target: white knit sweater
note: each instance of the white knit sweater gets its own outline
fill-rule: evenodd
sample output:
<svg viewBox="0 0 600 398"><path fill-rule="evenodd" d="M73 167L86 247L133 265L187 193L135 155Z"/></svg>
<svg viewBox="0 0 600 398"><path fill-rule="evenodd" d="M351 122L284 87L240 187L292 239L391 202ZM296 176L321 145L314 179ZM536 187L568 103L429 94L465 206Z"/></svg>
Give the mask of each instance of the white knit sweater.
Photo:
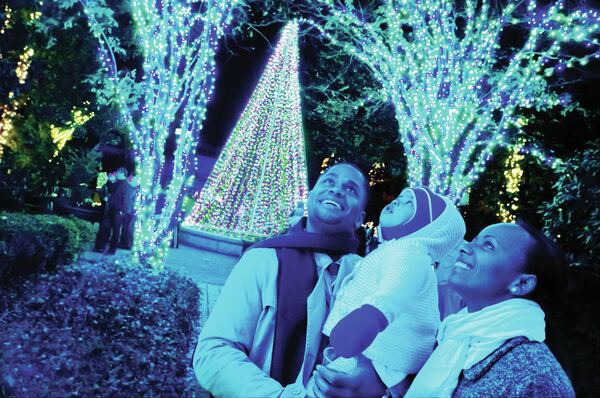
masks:
<svg viewBox="0 0 600 398"><path fill-rule="evenodd" d="M438 303L437 285L431 259L424 245L415 239L401 239L385 242L366 257L358 262L353 273L344 280L322 332L329 335L333 327L351 311L365 304L373 305L385 315L390 324L363 353L369 359L396 371L406 374L416 373L423 365L432 351L435 343L435 334L440 322Z"/></svg>
<svg viewBox="0 0 600 398"><path fill-rule="evenodd" d="M405 237L384 242L379 247L357 263L354 270L342 283L335 298L333 307L323 328L323 333L329 336L334 326L347 314L365 304L372 305L381 311L388 320L388 327L380 333L363 354L379 367L384 366L391 371L409 374L418 372L432 352L435 342L435 336L440 323L436 275L432 267L432 262L442 257L463 239L465 231L464 221L455 206L448 202L446 208L437 219L417 232Z"/></svg>

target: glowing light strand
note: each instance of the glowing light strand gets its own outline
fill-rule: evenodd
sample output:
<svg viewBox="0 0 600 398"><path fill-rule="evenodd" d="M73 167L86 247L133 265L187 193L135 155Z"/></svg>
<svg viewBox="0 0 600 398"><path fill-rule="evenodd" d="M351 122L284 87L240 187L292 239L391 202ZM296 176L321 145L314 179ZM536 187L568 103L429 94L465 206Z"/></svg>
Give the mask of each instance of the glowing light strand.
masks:
<svg viewBox="0 0 600 398"><path fill-rule="evenodd" d="M484 169L496 146L506 144L519 111L528 108L546 109L564 105L557 94L551 92L547 84L547 78L565 68L600 58L598 39L591 37L600 30L599 14L592 10L578 10L568 13L564 10L563 1L554 2L550 7L538 6L534 0L526 1L526 10L516 5L524 2L511 1L499 11L485 2L467 0L461 10L454 9L454 2L449 0L387 0L369 15L349 2L321 1L326 11L312 19L301 20L318 28L324 36L367 65L382 86L381 95L394 104L399 128L399 134L406 151L410 184L425 184L459 202L467 189ZM506 56L500 54L500 37L512 24L527 28L529 33L523 46ZM570 42L584 43L588 50L586 55L572 56L561 53L561 46ZM464 21L464 27L457 28L457 19Z"/></svg>
<svg viewBox="0 0 600 398"><path fill-rule="evenodd" d="M8 105L0 104L0 161L3 155L5 147L14 148L14 126L13 121L17 114L20 107L24 104L25 100L20 100L16 99L13 92L10 92L8 96L9 101Z"/></svg>
<svg viewBox="0 0 600 398"><path fill-rule="evenodd" d="M307 181L304 139L302 128L298 68L299 59L298 46L298 27L295 21L284 26L278 45L274 51L258 84L217 161L190 214L184 224L194 228L226 235L254 240L282 232L286 229L289 215L301 202L307 202Z"/></svg>
<svg viewBox="0 0 600 398"><path fill-rule="evenodd" d="M102 15L94 14L85 6L92 30L100 43L99 57L113 83L115 100L121 109L133 143L137 169L140 180L140 191L136 201L137 220L135 228L136 238L133 250L136 259L157 269L162 269L162 261L167 252L173 229L181 217L181 206L184 196L191 184L191 175L195 165L195 150L206 113L206 105L212 93L215 75L214 57L219 40L231 21L233 8L238 0L202 2L202 8L198 10L198 2L187 0L178 1L162 0L157 2L148 0L132 0L131 11L140 48L144 56L142 81L143 93L140 101L132 101L128 91L120 88L131 84L131 77L118 71L115 56L116 49L102 25ZM165 145L171 133L175 135L175 149L172 159L165 159Z"/></svg>
<svg viewBox="0 0 600 398"><path fill-rule="evenodd" d="M521 142L513 146L512 147L509 155L505 162L504 175L506 181L505 190L505 194L507 195L508 203L499 203L499 210L497 214L501 222L514 222L516 219L516 213L519 208L519 198L518 194L520 190L520 185L523 175L523 170L521 167L521 163L525 157L521 152L521 150L525 143L522 140Z"/></svg>
<svg viewBox="0 0 600 398"><path fill-rule="evenodd" d="M68 121L65 126L60 127L50 123L50 131L53 143L56 145L54 156L58 155L59 151L63 149L66 143L72 139L74 131L78 126L82 126L95 116L95 112L87 112L87 109L78 109L74 107L71 112L72 120Z"/></svg>

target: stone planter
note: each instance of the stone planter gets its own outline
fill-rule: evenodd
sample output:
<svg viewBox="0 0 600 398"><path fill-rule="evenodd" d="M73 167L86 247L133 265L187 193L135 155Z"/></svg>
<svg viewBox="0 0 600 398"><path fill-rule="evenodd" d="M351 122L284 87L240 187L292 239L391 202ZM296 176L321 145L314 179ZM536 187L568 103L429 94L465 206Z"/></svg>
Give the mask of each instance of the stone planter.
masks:
<svg viewBox="0 0 600 398"><path fill-rule="evenodd" d="M103 213L100 208L92 209L84 208L72 205L63 201L59 201L55 207L57 214L64 215L72 215L78 218L95 223L96 222L100 223L102 221Z"/></svg>

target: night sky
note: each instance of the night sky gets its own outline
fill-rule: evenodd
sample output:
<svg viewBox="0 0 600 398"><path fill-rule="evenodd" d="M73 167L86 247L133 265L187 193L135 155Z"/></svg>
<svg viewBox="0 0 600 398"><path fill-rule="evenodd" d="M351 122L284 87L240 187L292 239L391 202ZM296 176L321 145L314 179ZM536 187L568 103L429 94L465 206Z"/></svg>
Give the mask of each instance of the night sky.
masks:
<svg viewBox="0 0 600 398"><path fill-rule="evenodd" d="M202 133L201 146L208 145L218 147L224 145L250 98L276 45L282 25L275 24L267 28L263 28L262 32L269 41L270 45L264 38L257 36L246 42L236 42L231 39L223 40L216 57L217 66L216 71L217 76L213 96L207 107L207 116Z"/></svg>

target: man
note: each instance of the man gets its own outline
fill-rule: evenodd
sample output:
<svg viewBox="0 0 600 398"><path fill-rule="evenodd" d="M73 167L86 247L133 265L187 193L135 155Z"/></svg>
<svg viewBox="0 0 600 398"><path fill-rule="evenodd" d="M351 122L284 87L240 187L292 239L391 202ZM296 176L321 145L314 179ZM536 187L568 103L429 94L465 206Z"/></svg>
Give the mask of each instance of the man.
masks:
<svg viewBox="0 0 600 398"><path fill-rule="evenodd" d="M139 176L130 175L127 179L127 183L125 195L124 210L124 214L122 226L121 237L119 247L123 249L129 250L133 247L133 242L135 218L135 199L139 189Z"/></svg>
<svg viewBox="0 0 600 398"><path fill-rule="evenodd" d="M321 331L340 281L348 274L359 257L353 253L358 243L353 233L363 221L368 193L368 183L364 175L356 166L343 163L332 167L322 174L308 196L308 218L300 221L287 234L261 242L246 251L231 273L212 312L202 330L194 356L194 369L200 384L217 397L243 397L305 396L306 385L316 365L320 363L322 350L327 343ZM381 395L385 390L375 375L375 383L379 389L375 393ZM345 384L343 377L334 379L336 386ZM375 374L370 366L364 373ZM364 391L355 390L358 394L365 395Z"/></svg>
<svg viewBox="0 0 600 398"><path fill-rule="evenodd" d="M116 171L116 181L113 192L109 197L108 204L110 223L111 236L108 254L111 255L115 254L120 239L121 231L125 215L126 197L127 197L128 185L126 180L128 173L123 166Z"/></svg>
<svg viewBox="0 0 600 398"><path fill-rule="evenodd" d="M104 186L102 186L102 199L104 203L104 209L102 221L100 223L95 242L94 251L100 253L104 253L107 244L110 236L111 226L109 207L109 198L114 192L116 181L116 172L108 173L106 182ZM98 178L100 182L100 176Z"/></svg>

